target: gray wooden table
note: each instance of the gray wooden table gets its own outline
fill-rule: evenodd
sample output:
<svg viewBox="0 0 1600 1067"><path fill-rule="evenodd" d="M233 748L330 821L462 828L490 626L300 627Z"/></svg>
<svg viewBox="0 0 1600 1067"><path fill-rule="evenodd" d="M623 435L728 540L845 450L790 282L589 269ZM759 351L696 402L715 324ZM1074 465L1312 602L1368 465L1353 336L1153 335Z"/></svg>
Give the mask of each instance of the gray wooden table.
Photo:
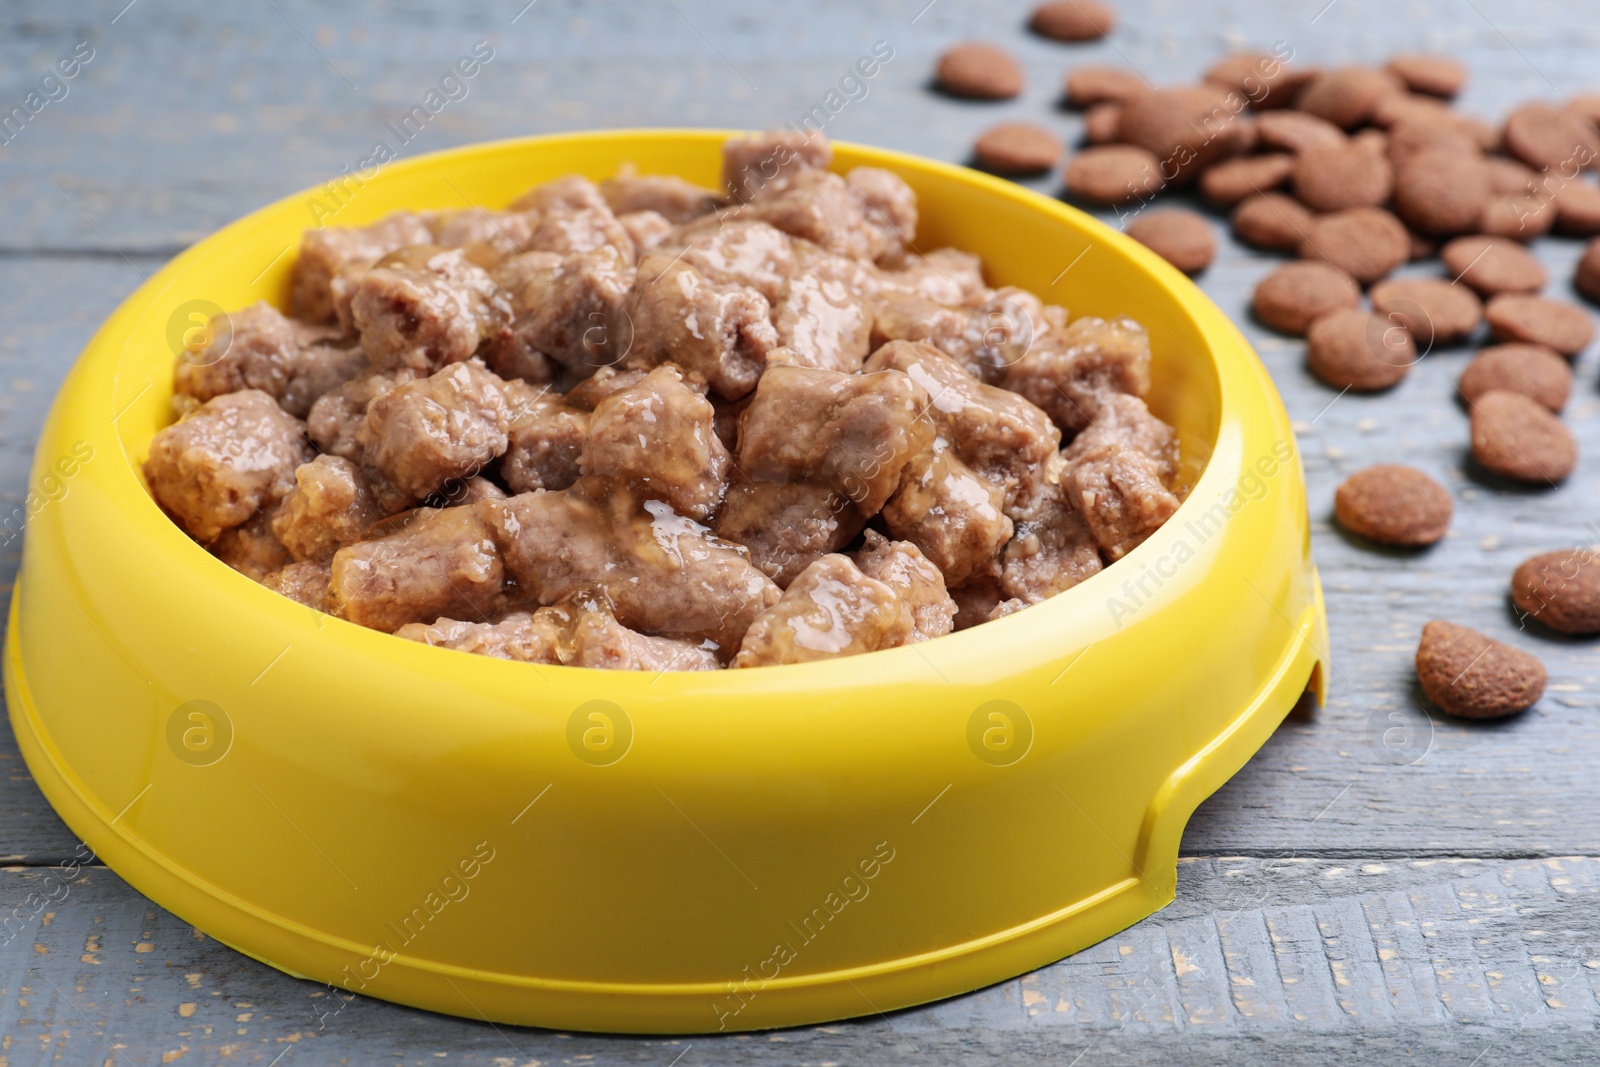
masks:
<svg viewBox="0 0 1600 1067"><path fill-rule="evenodd" d="M886 1018L737 1038L624 1039L494 1027L355 998L331 1011L325 987L288 978L212 942L96 865L61 880L79 843L48 809L0 726L0 916L24 908L0 944L0 1065L418 1063L1055 1063L1262 1062L1593 1063L1600 1059L1600 655L1595 644L1520 631L1505 599L1509 571L1531 552L1600 541L1600 433L1593 352L1583 358L1568 419L1588 454L1561 489L1532 492L1479 483L1465 469L1466 419L1451 394L1467 350L1433 352L1392 395L1338 400L1303 371L1302 350L1248 321L1248 292L1273 262L1228 242L1201 285L1249 333L1280 386L1300 434L1332 631L1332 702L1312 718L1292 721L1189 824L1175 905L1105 943L1016 981ZM81 346L116 303L178 249L249 210L349 167L478 40L495 52L465 97L433 118L408 153L516 134L623 125L766 126L799 119L880 39L895 50L883 73L829 123L830 135L961 161L976 131L1003 117L1033 117L1075 138L1080 120L1052 107L1063 72L1081 61L1131 64L1159 83L1193 77L1226 49L1284 41L1309 62L1369 60L1399 49L1448 49L1474 67L1464 106L1495 119L1519 101L1600 87L1600 12L1584 0L1544 2L1535 25L1515 0L1298 0L1269 7L1240 0L1123 0L1124 25L1110 42L1064 49L1022 33L1025 3L929 0L805 4L501 0L485 6L406 0L360 9L296 0L227 5L189 0L0 4L0 113L18 105L58 59L93 49L88 65L1 147L0 494L7 512L25 496L28 461L49 400ZM1551 671L1548 696L1516 721L1476 727L1429 717L1409 670L1418 629L1435 616L1454 618L1538 652ZM1334 485L1357 467L1399 457L1432 471L1454 490L1459 508L1450 539L1423 556L1378 553L1350 542L1328 523ZM972 35L1004 42L1024 60L1031 80L1023 99L999 105L959 104L926 91L932 59L946 43ZM1578 244L1542 243L1555 295L1567 295ZM5 542L0 578L9 590L19 554ZM35 891L55 899L44 911L23 906Z"/></svg>

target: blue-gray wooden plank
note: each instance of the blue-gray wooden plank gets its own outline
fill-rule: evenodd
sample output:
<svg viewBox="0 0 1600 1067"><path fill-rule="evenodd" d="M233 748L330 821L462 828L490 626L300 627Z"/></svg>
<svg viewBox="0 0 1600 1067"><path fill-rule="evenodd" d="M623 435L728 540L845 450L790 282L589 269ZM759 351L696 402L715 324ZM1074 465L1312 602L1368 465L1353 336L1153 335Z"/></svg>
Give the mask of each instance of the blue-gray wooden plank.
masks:
<svg viewBox="0 0 1600 1067"><path fill-rule="evenodd" d="M1249 321L1248 292L1275 261L1228 242L1200 285L1247 331L1283 392L1303 449L1332 631L1333 699L1312 721L1292 722L1190 822L1177 905L1122 936L1020 981L883 1021L720 1041L600 1039L505 1031L357 999L303 1046L288 1037L314 1028L310 987L194 936L103 869L91 869L39 930L0 945L0 1063L153 1062L169 1051L212 1063L227 1052L245 1062L306 1062L433 1061L441 1051L463 1062L685 1062L1074 1061L1346 1061L1352 1053L1425 1062L1595 1061L1593 861L1600 851L1595 645L1518 631L1504 601L1508 572L1532 551L1595 541L1598 446L1594 354L1585 354L1568 418L1587 456L1562 489L1531 493L1480 483L1465 466L1466 421L1451 393L1467 349L1433 353L1389 396L1336 399L1303 371L1303 350ZM1557 98L1592 85L1600 12L1577 0L1527 7L1509 0L1316 0L1267 8L1237 0L1123 3L1123 26L1109 43L1063 48L1021 32L1026 3L621 4L518 0L472 9L433 2L346 8L292 0L230 8L184 0L0 8L0 114L17 105L45 71L86 41L94 59L0 151L0 293L0 500L15 506L46 401L92 329L167 254L261 204L327 178L353 162L477 40L490 41L496 58L406 149L408 154L494 137L590 127L641 125L765 126L799 119L876 40L890 42L896 57L827 127L830 135L961 161L978 129L1003 118L1032 118L1075 138L1081 119L1052 107L1065 70L1088 61L1133 66L1158 83L1190 79L1227 48L1287 41L1308 62L1366 61L1401 49L1445 49L1470 61L1474 76L1461 104L1492 119L1529 97ZM1511 723L1472 727L1428 716L1408 669L1420 623L1441 614L1514 640L1546 659L1552 688L1539 708ZM1328 523L1333 487L1350 470L1400 455L1434 472L1457 492L1452 537L1422 556L1379 553L1349 541ZM12 908L77 846L27 779L8 731L0 731L0 854L20 866L0 874L0 900ZM1030 82L1022 100L990 105L955 102L925 90L934 55L968 35L1001 41L1024 61ZM1557 295L1566 294L1577 243L1552 239L1539 245ZM1383 745L1394 714L1412 735L1399 753ZM15 545L0 548L0 582L12 582ZM1057 176L1029 183L1054 193Z"/></svg>

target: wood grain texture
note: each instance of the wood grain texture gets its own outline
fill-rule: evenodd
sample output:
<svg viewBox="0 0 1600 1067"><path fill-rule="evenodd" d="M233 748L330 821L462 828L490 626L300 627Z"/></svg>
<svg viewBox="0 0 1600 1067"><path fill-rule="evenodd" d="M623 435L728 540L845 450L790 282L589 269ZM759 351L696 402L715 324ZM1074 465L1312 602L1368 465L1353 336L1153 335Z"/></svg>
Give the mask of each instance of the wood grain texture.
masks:
<svg viewBox="0 0 1600 1067"><path fill-rule="evenodd" d="M1125 934L1020 980L889 1018L734 1039L609 1039L496 1028L356 998L332 1011L326 989L285 977L202 937L101 868L85 867L59 902L31 907L79 844L45 805L0 728L0 858L0 926L20 905L26 926L0 932L0 1067L54 1063L434 1063L824 1063L1349 1063L1591 1063L1599 1059L1600 881L1599 645L1520 629L1505 600L1510 570L1535 551L1600 541L1600 427L1594 352L1584 354L1567 418L1585 453L1577 473L1559 489L1529 492L1482 479L1466 461L1466 419L1452 392L1469 347L1431 352L1390 395L1339 398L1306 375L1301 344L1274 336L1248 317L1249 292L1276 261L1231 243L1216 215L1222 252L1199 283L1255 342L1293 417L1309 480L1314 550L1328 595L1334 669L1330 704L1308 721L1292 721L1193 818L1185 837L1178 903ZM1026 3L961 0L816 4L507 2L474 9L425 0L353 11L307 0L227 7L187 0L0 8L0 113L19 103L48 67L86 41L96 52L80 76L0 150L0 189L8 219L0 241L0 503L17 506L48 399L98 322L163 259L227 221L351 166L477 40L491 42L495 59L404 151L407 155L500 136L628 125L764 126L799 120L878 39L891 43L896 57L826 128L833 135L959 162L980 130L1002 119L1033 119L1075 140L1082 120L1054 107L1063 73L1079 62L1131 66L1161 84L1191 78L1229 48L1285 42L1310 63L1367 61L1397 50L1449 50L1473 67L1463 108L1494 119L1525 98L1560 98L1594 83L1600 16L1584 0L1554 0L1532 20L1514 0L1311 0L1267 8L1239 0L1127 0L1112 41L1064 49L1021 32ZM1409 668L1420 625L1437 616L1466 623L1540 654L1551 672L1550 692L1534 710L1510 723L1467 725L1429 715ZM1432 471L1457 497L1452 536L1425 554L1376 551L1330 525L1334 486L1366 464L1399 459ZM1001 105L951 101L925 88L934 57L950 42L975 35L1013 48L1029 75L1024 97ZM1541 241L1554 295L1567 296L1577 241ZM15 541L0 543L0 581L9 589L18 560ZM1056 175L1028 183L1054 194Z"/></svg>
<svg viewBox="0 0 1600 1067"><path fill-rule="evenodd" d="M699 1063L1017 1063L1036 1057L1067 1061L1087 1049L1086 1063L1137 1063L1180 1052L1184 1062L1218 1062L1252 1047L1263 1061L1332 1063L1356 1051L1400 1058L1401 1049L1445 1051L1498 1064L1537 1046L1541 1062L1578 1062L1593 1053L1600 975L1600 859L1554 858L1532 861L1346 859L1333 861L1289 857L1193 859L1181 865L1179 903L1123 934L1036 973L952 1001L856 1022L748 1036L634 1039L558 1034L433 1016L287 978L216 943L134 894L105 868L87 867L68 881L48 867L0 870L0 1032L10 1036L8 1065L47 1063L63 1052L68 1062L159 1063L165 1057L205 1063L431 1063L442 1057L464 1064L585 1063Z"/></svg>

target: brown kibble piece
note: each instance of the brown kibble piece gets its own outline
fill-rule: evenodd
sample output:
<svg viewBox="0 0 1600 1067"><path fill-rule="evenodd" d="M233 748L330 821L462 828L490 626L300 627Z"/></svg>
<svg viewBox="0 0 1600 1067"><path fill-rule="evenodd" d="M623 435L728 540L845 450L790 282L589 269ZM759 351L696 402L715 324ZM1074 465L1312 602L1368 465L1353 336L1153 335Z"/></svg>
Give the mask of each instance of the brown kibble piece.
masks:
<svg viewBox="0 0 1600 1067"><path fill-rule="evenodd" d="M1261 146L1297 153L1313 148L1343 145L1347 139L1342 130L1326 120L1300 111L1285 110L1261 114L1257 120L1257 135Z"/></svg>
<svg viewBox="0 0 1600 1067"><path fill-rule="evenodd" d="M1259 155L1240 157L1222 162L1206 169L1201 175L1199 184L1202 193L1209 202L1221 206L1232 206L1249 196L1273 190L1286 182L1294 168L1294 157L1284 153L1269 153Z"/></svg>
<svg viewBox="0 0 1600 1067"><path fill-rule="evenodd" d="M1557 632L1574 635L1600 634L1600 558L1592 548L1575 547L1539 554L1525 561L1514 572L1511 583L1511 597L1517 607Z"/></svg>
<svg viewBox="0 0 1600 1067"><path fill-rule="evenodd" d="M1154 90L1139 74L1118 68L1098 65L1089 65L1076 68L1067 75L1064 85L1065 100L1071 107L1086 108L1102 102L1123 103L1132 98Z"/></svg>
<svg viewBox="0 0 1600 1067"><path fill-rule="evenodd" d="M1391 57L1386 64L1386 69L1401 80L1410 90L1436 97L1453 98L1465 83L1468 73L1464 65L1449 57L1426 54L1402 54Z"/></svg>
<svg viewBox="0 0 1600 1067"><path fill-rule="evenodd" d="M1445 713L1463 718L1484 719L1504 717L1524 711L1540 699L1548 679L1542 663L1532 655L1466 627L1436 619L1425 624L1415 659L1417 677L1427 698Z"/></svg>
<svg viewBox="0 0 1600 1067"><path fill-rule="evenodd" d="M1318 379L1335 388L1364 392L1375 392L1391 388L1403 379L1416 359L1416 347L1407 331L1379 317L1354 307L1335 310L1316 319L1308 329L1307 367Z"/></svg>
<svg viewBox="0 0 1600 1067"><path fill-rule="evenodd" d="M1474 331L1483 318L1483 306L1474 293L1465 286L1434 278L1407 278L1383 282L1372 288L1371 297L1375 311L1391 321L1403 324L1424 350L1461 341Z"/></svg>
<svg viewBox="0 0 1600 1067"><path fill-rule="evenodd" d="M1439 253L1447 269L1455 277L1486 297L1507 292L1537 292L1547 282L1547 273L1538 260L1521 245L1504 237L1475 235L1457 238L1447 243Z"/></svg>
<svg viewBox="0 0 1600 1067"><path fill-rule="evenodd" d="M1347 130L1356 128L1367 121L1384 97L1403 90L1399 79L1385 71L1368 67L1348 67L1326 72L1312 79L1296 98L1295 105L1298 109L1319 117Z"/></svg>
<svg viewBox="0 0 1600 1067"><path fill-rule="evenodd" d="M1015 98L1022 91L1024 80L1022 70L1014 58L1006 51L993 45L976 42L966 42L950 48L937 60L936 81L940 88L953 95L972 99L995 100Z"/></svg>
<svg viewBox="0 0 1600 1067"><path fill-rule="evenodd" d="M1496 193L1512 195L1529 195L1535 191L1538 178L1537 173L1522 163L1502 156L1491 156L1484 159L1489 171L1491 190Z"/></svg>
<svg viewBox="0 0 1600 1067"><path fill-rule="evenodd" d="M1555 484L1565 479L1575 467L1578 454L1576 441L1565 425L1543 405L1528 396L1508 391L1494 390L1481 394L1471 406L1471 438L1473 455L1483 468L1507 478L1531 484Z"/></svg>
<svg viewBox="0 0 1600 1067"><path fill-rule="evenodd" d="M1064 42L1080 42L1096 40L1107 36L1116 25L1116 15L1114 9L1098 0L1054 0L1038 6L1032 13L1029 24L1031 29L1042 36Z"/></svg>
<svg viewBox="0 0 1600 1067"><path fill-rule="evenodd" d="M1253 299L1254 313L1265 325L1284 333L1303 336L1315 320L1337 310L1358 308L1360 301L1360 290L1356 283L1341 271L1325 263L1304 261L1284 265L1265 277L1256 287Z"/></svg>
<svg viewBox="0 0 1600 1067"><path fill-rule="evenodd" d="M1389 128L1386 152L1393 166L1397 169L1407 164L1419 153L1430 150L1449 151L1468 157L1481 156L1481 151L1474 137L1458 124L1449 120L1453 115L1442 105L1438 105L1446 114L1425 119L1412 116L1400 119Z"/></svg>
<svg viewBox="0 0 1600 1067"><path fill-rule="evenodd" d="M1535 101L1519 107L1508 115L1503 132L1504 149L1511 155L1537 170L1549 169L1564 176L1584 167L1592 167L1600 150L1600 138L1595 129L1578 114L1556 105Z"/></svg>
<svg viewBox="0 0 1600 1067"><path fill-rule="evenodd" d="M1136 96L1125 101L1119 133L1120 139L1154 153L1160 162L1162 176L1177 182L1186 180L1213 163L1238 153L1245 147L1250 132L1246 123L1223 103L1225 91L1216 86L1164 89Z"/></svg>
<svg viewBox="0 0 1600 1067"><path fill-rule="evenodd" d="M1035 124L1019 122L1008 122L991 127L978 137L974 147L974 157L983 168L1002 175L1039 173L1051 169L1062 155L1062 144L1053 132Z"/></svg>
<svg viewBox="0 0 1600 1067"><path fill-rule="evenodd" d="M1501 236L1523 243L1528 243L1549 232L1556 218L1556 210L1553 200L1533 195L1512 195L1493 193L1485 204L1477 229L1486 235Z"/></svg>
<svg viewBox="0 0 1600 1067"><path fill-rule="evenodd" d="M1088 108L1084 115L1084 140L1091 145L1112 143L1116 140L1120 128L1122 104L1112 101L1103 101Z"/></svg>
<svg viewBox="0 0 1600 1067"><path fill-rule="evenodd" d="M1377 207L1356 207L1313 218L1299 249L1302 258L1327 261L1365 286L1379 280L1410 259L1410 237L1404 225L1389 212Z"/></svg>
<svg viewBox="0 0 1600 1067"><path fill-rule="evenodd" d="M1301 201L1314 211L1334 211L1357 206L1378 206L1389 198L1394 178L1391 167L1383 153L1371 144L1347 139L1341 144L1308 148L1297 155L1293 171L1294 191Z"/></svg>
<svg viewBox="0 0 1600 1067"><path fill-rule="evenodd" d="M1420 547L1434 544L1445 536L1452 516L1453 504L1449 492L1432 477L1414 467L1387 463L1367 468L1349 477L1337 488L1334 502L1335 518L1346 530L1381 544L1403 547Z"/></svg>
<svg viewBox="0 0 1600 1067"><path fill-rule="evenodd" d="M1230 215L1231 232L1242 242L1266 251L1291 252L1297 250L1313 218L1312 214L1296 200L1284 194L1273 192L1245 198Z"/></svg>
<svg viewBox="0 0 1600 1067"><path fill-rule="evenodd" d="M1447 236L1476 230L1491 197L1489 172L1481 157L1448 147L1423 148L1399 166L1394 178L1394 205L1396 212L1409 226L1428 235Z"/></svg>
<svg viewBox="0 0 1600 1067"><path fill-rule="evenodd" d="M1497 390L1519 393L1529 397L1553 412L1560 412L1569 399L1573 382L1573 372L1566 360L1549 348L1539 345L1512 343L1484 348L1464 370L1458 383L1459 393L1470 405L1487 392Z"/></svg>
<svg viewBox="0 0 1600 1067"><path fill-rule="evenodd" d="M1498 340L1542 344L1566 356L1575 356L1593 340L1594 328L1589 315L1583 308L1573 304L1529 294L1502 294L1489 301L1486 312L1492 334Z"/></svg>
<svg viewBox="0 0 1600 1067"><path fill-rule="evenodd" d="M1069 161L1064 174L1066 188L1069 193L1100 205L1115 206L1155 195L1163 186L1158 173L1159 159L1151 152L1133 145L1112 144L1091 147L1076 154Z"/></svg>
<svg viewBox="0 0 1600 1067"><path fill-rule="evenodd" d="M1217 62L1205 72L1203 80L1237 92L1249 100L1251 108L1259 110L1284 108L1313 76L1312 72L1293 69L1274 54L1246 52L1230 54Z"/></svg>
<svg viewBox="0 0 1600 1067"><path fill-rule="evenodd" d="M1589 300L1600 303L1600 238L1588 244L1578 264L1575 273L1574 284L1577 291Z"/></svg>
<svg viewBox="0 0 1600 1067"><path fill-rule="evenodd" d="M1575 179L1567 182L1555 191L1552 204L1555 210L1554 228L1556 232L1572 236L1587 237L1600 233L1600 188Z"/></svg>
<svg viewBox="0 0 1600 1067"><path fill-rule="evenodd" d="M1126 233L1187 274L1198 273L1210 265L1216 250L1216 240L1209 224L1201 215L1185 209L1171 208L1144 212L1126 227Z"/></svg>

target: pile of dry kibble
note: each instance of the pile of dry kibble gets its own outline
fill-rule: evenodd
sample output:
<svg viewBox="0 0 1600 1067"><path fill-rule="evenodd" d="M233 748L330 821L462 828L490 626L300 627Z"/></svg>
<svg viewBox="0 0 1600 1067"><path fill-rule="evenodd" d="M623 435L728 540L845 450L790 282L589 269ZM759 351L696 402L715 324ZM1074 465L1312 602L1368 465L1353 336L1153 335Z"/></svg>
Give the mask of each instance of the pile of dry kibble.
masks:
<svg viewBox="0 0 1600 1067"><path fill-rule="evenodd" d="M1554 486L1577 466L1577 442L1558 416L1572 391L1571 361L1594 339L1591 315L1578 305L1537 295L1547 282L1546 270L1524 245L1550 233L1592 239L1577 268L1575 287L1600 303L1600 190L1585 174L1600 167L1600 95L1522 105L1498 127L1449 107L1468 74L1456 60L1434 55L1397 55L1380 67L1298 68L1272 52L1229 55L1208 69L1200 85L1157 88L1136 72L1105 66L1078 66L1065 77L1065 103L1084 112L1085 144L1065 165L1067 196L1118 212L1128 233L1189 274L1205 269L1216 250L1207 220L1191 210L1145 208L1162 191L1195 187L1208 203L1231 212L1232 233L1249 246L1299 257L1263 278L1254 293L1253 312L1267 327L1308 339L1308 369L1335 390L1375 392L1391 388L1434 346L1469 342L1486 322L1491 339L1461 374L1458 390L1469 409L1472 454L1483 470L1518 483ZM1416 657L1417 674L1429 699L1450 714L1484 719L1521 712L1540 699L1547 675L1536 657L1464 627L1436 620L1425 625ZM1347 529L1376 543L1421 548L1444 537L1452 515L1451 494L1427 474L1399 464L1361 470L1337 489L1334 516ZM1519 609L1561 634L1600 634L1600 565L1595 550L1575 547L1534 556L1514 571L1510 595ZM1013 57L992 45L964 42L940 57L935 82L947 93L973 99L1009 99L1021 93L1024 75ZM988 171L1015 176L1048 172L1064 154L1059 137L1044 126L1013 122L989 128L974 145L974 159ZM1067 42L1099 39L1113 31L1116 13L1095 0L1066 0L1037 7L1029 25L1040 36ZM1384 280L1404 263L1438 258L1444 263L1440 277Z"/></svg>

